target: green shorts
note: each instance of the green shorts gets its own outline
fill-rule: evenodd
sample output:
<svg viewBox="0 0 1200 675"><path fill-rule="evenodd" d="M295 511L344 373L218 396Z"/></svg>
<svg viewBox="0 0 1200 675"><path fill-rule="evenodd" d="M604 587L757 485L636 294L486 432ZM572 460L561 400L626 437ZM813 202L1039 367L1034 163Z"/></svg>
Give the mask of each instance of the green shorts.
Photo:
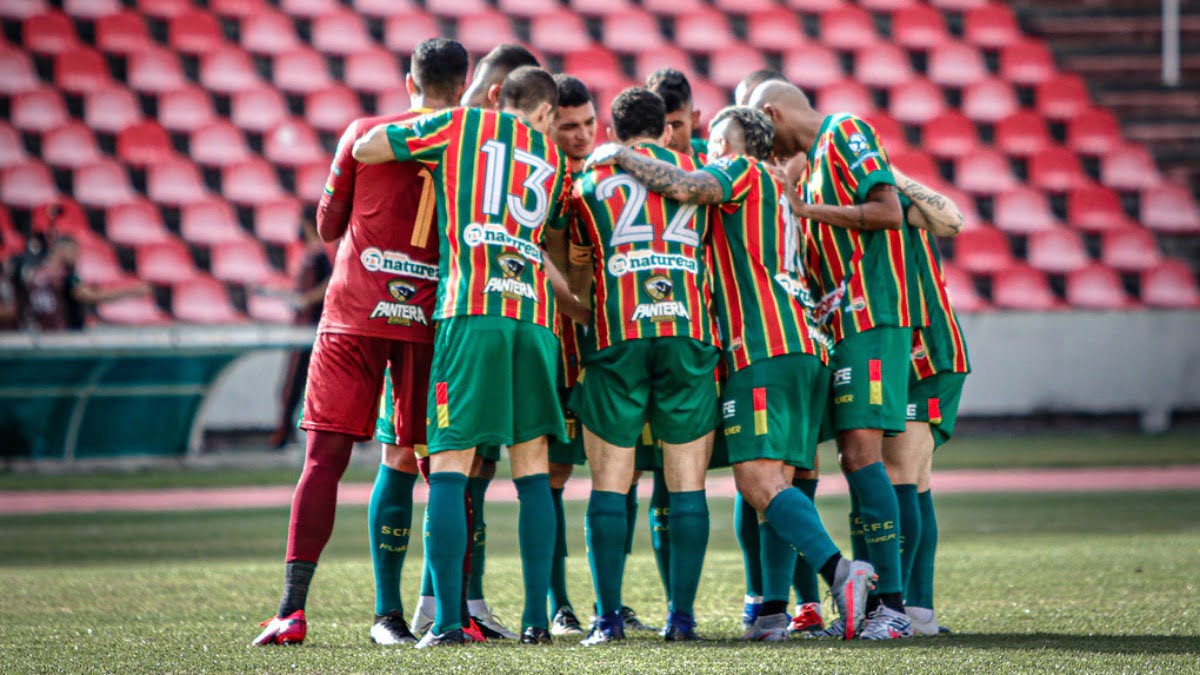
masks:
<svg viewBox="0 0 1200 675"><path fill-rule="evenodd" d="M716 381L713 374L721 353L717 348L686 337L661 337L628 340L608 347L586 358L583 370L572 394L571 407L585 426L606 442L621 447L634 447L645 424L649 422L657 440L674 444L688 443L712 431L718 422Z"/></svg>
<svg viewBox="0 0 1200 675"><path fill-rule="evenodd" d="M908 399L907 389L911 366L912 328L878 327L845 338L837 343L831 358L833 376L831 393L833 429L837 432L859 429L880 429L885 432L900 433L904 432Z"/></svg>
<svg viewBox="0 0 1200 675"><path fill-rule="evenodd" d="M812 469L821 421L829 390L828 370L817 357L806 354L790 354L755 362L731 374L725 385L722 398L722 419L729 460L734 464L757 459L780 460L789 465L805 469Z"/></svg>
<svg viewBox="0 0 1200 675"><path fill-rule="evenodd" d="M486 461L498 462L501 458L502 453L500 444L483 444L476 447L476 454L482 459Z"/></svg>
<svg viewBox="0 0 1200 675"><path fill-rule="evenodd" d="M912 379L909 384L909 402L907 412L907 420L912 421L929 423L934 437L935 447L939 447L950 439L954 431L961 397L966 377L966 373L941 373L920 380Z"/></svg>
<svg viewBox="0 0 1200 675"><path fill-rule="evenodd" d="M649 423L645 423L635 445L635 470L642 471L654 471L663 469L663 457L661 443L655 439Z"/></svg>
<svg viewBox="0 0 1200 675"><path fill-rule="evenodd" d="M564 441L556 438L549 443L549 463L576 465L582 465L586 463L586 456L584 448L582 430L574 413L567 408L570 394L570 390L560 388L560 400L563 407L568 439Z"/></svg>
<svg viewBox="0 0 1200 675"><path fill-rule="evenodd" d="M430 454L488 445L513 445L547 435L563 439L567 437L563 415L557 392L559 343L553 331L535 324L502 317L466 316L441 320L436 331L427 407L428 443Z"/></svg>

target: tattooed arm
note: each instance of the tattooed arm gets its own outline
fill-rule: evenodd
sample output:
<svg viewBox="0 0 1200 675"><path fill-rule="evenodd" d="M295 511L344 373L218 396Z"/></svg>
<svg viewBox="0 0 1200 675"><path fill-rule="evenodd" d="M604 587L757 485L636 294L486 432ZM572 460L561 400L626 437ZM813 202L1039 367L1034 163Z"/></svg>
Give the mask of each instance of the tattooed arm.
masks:
<svg viewBox="0 0 1200 675"><path fill-rule="evenodd" d="M926 230L938 237L953 237L961 232L963 225L963 215L952 200L905 175L893 167L893 174L896 180L898 189L912 201L908 214L908 221L910 225Z"/></svg>
<svg viewBox="0 0 1200 675"><path fill-rule="evenodd" d="M838 227L860 231L899 230L903 223L903 215L894 186L885 184L880 184L871 188L864 203L852 205L808 204L788 196L796 216Z"/></svg>
<svg viewBox="0 0 1200 675"><path fill-rule="evenodd" d="M704 171L687 172L678 167L644 155L622 146L615 148L601 146L594 155L595 161L589 159L589 166L616 164L653 192L679 202L704 205L721 203L725 199L724 190L717 178Z"/></svg>

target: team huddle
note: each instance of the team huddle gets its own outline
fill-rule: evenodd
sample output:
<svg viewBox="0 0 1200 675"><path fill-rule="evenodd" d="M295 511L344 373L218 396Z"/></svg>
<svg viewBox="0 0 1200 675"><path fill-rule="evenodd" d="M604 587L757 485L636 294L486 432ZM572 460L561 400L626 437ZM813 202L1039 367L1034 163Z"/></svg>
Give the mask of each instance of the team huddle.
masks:
<svg viewBox="0 0 1200 675"><path fill-rule="evenodd" d="M567 74L552 76L522 47L502 44L477 63L468 85L468 54L458 42L433 38L416 47L407 79L412 111L353 121L339 143L317 219L321 239L340 242L309 369L302 426L307 432L306 462L292 501L282 601L254 644L297 644L306 638L305 603L317 561L332 532L338 485L355 442L376 437L384 446L368 514L377 598L371 640L422 648L501 638L537 645L574 635L587 647L624 640L627 630L658 630L666 641L698 641L694 608L710 530L704 477L710 468L732 467L737 488L734 521L745 564L744 640L783 641L793 636L881 640L939 633L932 600L937 525L929 483L934 449L951 437L968 362L961 329L950 305L933 236L954 236L963 222L952 201L894 169L873 127L851 114L818 114L800 90L772 71L751 72L736 90L737 104L715 113L706 144L692 137L699 119L685 75L665 68L613 100L608 143L595 147L596 109L585 83ZM486 546L485 493L505 448L519 499L518 534L525 597L519 634L495 618L482 593ZM622 581L636 526L637 487L643 471L653 474L649 532L668 605L662 630L647 626L622 599ZM582 626L566 590L563 491L574 467L587 463L593 481L584 524L596 601L590 626ZM851 497L851 551L839 551L815 509L817 444L835 438ZM413 490L418 473L429 485L421 596L411 624L406 620L399 583L413 521ZM829 589L837 617L823 618L819 577ZM800 601L788 615L792 588Z"/></svg>

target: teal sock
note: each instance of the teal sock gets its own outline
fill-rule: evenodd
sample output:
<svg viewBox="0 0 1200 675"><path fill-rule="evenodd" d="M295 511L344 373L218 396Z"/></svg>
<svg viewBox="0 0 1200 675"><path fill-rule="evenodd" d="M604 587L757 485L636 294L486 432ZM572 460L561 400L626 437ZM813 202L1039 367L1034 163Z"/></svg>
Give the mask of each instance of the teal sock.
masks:
<svg viewBox="0 0 1200 675"><path fill-rule="evenodd" d="M673 611L689 615L694 614L694 601L698 587L709 537L710 521L705 490L683 492L670 492L669 496L670 564L670 604Z"/></svg>
<svg viewBox="0 0 1200 675"><path fill-rule="evenodd" d="M859 501L857 496L852 490L850 495L851 509L849 514L850 528L850 536L852 548L852 554L855 560L861 560L865 561L869 559L864 530L862 524Z"/></svg>
<svg viewBox="0 0 1200 675"><path fill-rule="evenodd" d="M422 577L420 595L423 597L434 597L434 590L431 567L428 557L428 547L425 545L422 563ZM422 533L429 531L429 510L427 505L423 516Z"/></svg>
<svg viewBox="0 0 1200 675"><path fill-rule="evenodd" d="M902 484L893 486L899 509L901 578L903 591L907 595L916 554L918 553L921 542L921 513L916 484Z"/></svg>
<svg viewBox="0 0 1200 675"><path fill-rule="evenodd" d="M522 625L523 629L533 627L548 629L547 597L555 539L546 534L554 531L555 515L548 474L542 473L514 479L519 501L518 533L525 597Z"/></svg>
<svg viewBox="0 0 1200 675"><path fill-rule="evenodd" d="M929 609L933 609L935 561L939 532L931 491L928 490L917 495L921 516L921 540L917 549L908 591L907 605Z"/></svg>
<svg viewBox="0 0 1200 675"><path fill-rule="evenodd" d="M656 470L654 474L654 482L649 511L649 526L651 533L651 541L660 577L668 603L670 599L670 555L669 494L662 471Z"/></svg>
<svg viewBox="0 0 1200 675"><path fill-rule="evenodd" d="M734 511L734 527L737 540L742 553L747 596L763 596L763 562L760 557L760 527L755 509L738 492L735 496Z"/></svg>
<svg viewBox="0 0 1200 675"><path fill-rule="evenodd" d="M454 472L440 472L429 474L430 486L425 535L427 560L431 570L436 607L433 631L437 634L462 627L462 567L467 543L466 518L464 496L467 479L465 475Z"/></svg>
<svg viewBox="0 0 1200 675"><path fill-rule="evenodd" d="M625 509L626 495L621 493L593 490L590 495L586 516L586 536L588 555L597 601L597 614L602 615L619 611L622 605L621 592L626 557L623 547L627 522Z"/></svg>
<svg viewBox="0 0 1200 675"><path fill-rule="evenodd" d="M847 475L850 489L858 498L860 516L869 559L879 576L875 593L879 595L903 593L901 574L899 530L899 508L895 494L882 462L876 462Z"/></svg>
<svg viewBox="0 0 1200 675"><path fill-rule="evenodd" d="M555 612L561 607L572 607L567 590L565 563L568 553L566 541L566 529L563 499L563 488L551 488L556 523L555 530L555 542L550 576L549 593L550 611Z"/></svg>
<svg viewBox="0 0 1200 675"><path fill-rule="evenodd" d="M782 537L771 523L765 521L758 524L760 544L762 577L762 594L763 602L782 602L786 604L789 598L791 581L797 558L796 550Z"/></svg>
<svg viewBox="0 0 1200 675"><path fill-rule="evenodd" d="M810 565L804 556L797 556L793 579L793 584L799 603L803 604L817 602L821 602L817 571ZM815 503L815 495L818 483L818 479L801 479L794 482L795 486L807 497Z"/></svg>
<svg viewBox="0 0 1200 675"><path fill-rule="evenodd" d="M637 487L636 482L630 489L626 496L627 530L625 545L626 556L632 554L633 542L636 529L638 510Z"/></svg>
<svg viewBox="0 0 1200 675"><path fill-rule="evenodd" d="M764 514L777 534L809 562L809 566L819 570L831 557L839 552L837 547L827 533L812 501L795 487L790 487L774 495Z"/></svg>
<svg viewBox="0 0 1200 675"><path fill-rule="evenodd" d="M394 611L403 614L403 606L400 588L401 574L409 543L412 522L414 475L396 470L380 464L368 506L368 523L375 582L375 615L384 615Z"/></svg>
<svg viewBox="0 0 1200 675"><path fill-rule="evenodd" d="M485 569L486 547L486 523L484 513L486 492L491 479L476 477L470 477L467 483L467 491L471 499L473 514L473 529L470 540L471 552L471 568L470 577L467 589L467 600L476 600L484 598L483 587L483 580Z"/></svg>

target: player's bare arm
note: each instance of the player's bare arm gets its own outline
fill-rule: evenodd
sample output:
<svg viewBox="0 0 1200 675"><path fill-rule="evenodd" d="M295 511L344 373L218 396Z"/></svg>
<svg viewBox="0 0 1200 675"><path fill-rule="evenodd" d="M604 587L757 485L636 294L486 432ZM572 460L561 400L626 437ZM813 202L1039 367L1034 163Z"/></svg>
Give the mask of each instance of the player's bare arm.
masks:
<svg viewBox="0 0 1200 675"><path fill-rule="evenodd" d="M893 185L881 184L874 187L867 193L865 203L845 206L818 204L808 204L800 200L788 197L796 216L828 224L832 226L861 231L899 230L903 223L903 215L895 188Z"/></svg>
<svg viewBox="0 0 1200 675"><path fill-rule="evenodd" d="M953 237L958 235L963 227L963 215L951 199L909 177L898 170L892 169L897 183L897 188L912 201L908 216L909 224L928 231L938 237Z"/></svg>
<svg viewBox="0 0 1200 675"><path fill-rule="evenodd" d="M587 325L591 318L591 310L588 304L577 296L570 288L566 278L554 263L552 257L548 256L544 260L546 272L555 295L558 311L574 321L583 325Z"/></svg>
<svg viewBox="0 0 1200 675"><path fill-rule="evenodd" d="M395 160L395 156L387 136L387 124L381 124L373 128L365 135L355 142L352 153L354 159L364 164L379 164Z"/></svg>
<svg viewBox="0 0 1200 675"><path fill-rule="evenodd" d="M662 161L643 155L623 146L618 145L609 158L603 161L598 150L593 156L598 158L596 162L589 161L590 165L617 164L650 190L676 201L694 204L714 204L722 202L724 198L723 188L718 180L710 174L700 171L688 172Z"/></svg>

